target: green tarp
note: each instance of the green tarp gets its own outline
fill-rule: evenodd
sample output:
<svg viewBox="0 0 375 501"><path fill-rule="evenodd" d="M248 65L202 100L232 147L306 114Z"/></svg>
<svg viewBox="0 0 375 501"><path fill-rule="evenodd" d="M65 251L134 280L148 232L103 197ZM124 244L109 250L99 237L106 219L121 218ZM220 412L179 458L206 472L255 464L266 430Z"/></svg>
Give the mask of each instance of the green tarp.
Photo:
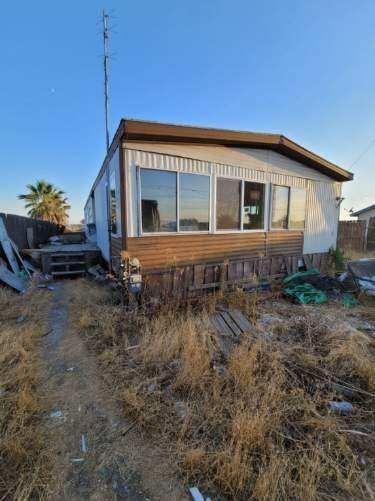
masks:
<svg viewBox="0 0 375 501"><path fill-rule="evenodd" d="M306 284L294 285L290 285L289 287L285 287L284 290L285 294L294 298L302 304L321 304L327 302L328 298L325 292L317 289L311 284L305 283Z"/></svg>

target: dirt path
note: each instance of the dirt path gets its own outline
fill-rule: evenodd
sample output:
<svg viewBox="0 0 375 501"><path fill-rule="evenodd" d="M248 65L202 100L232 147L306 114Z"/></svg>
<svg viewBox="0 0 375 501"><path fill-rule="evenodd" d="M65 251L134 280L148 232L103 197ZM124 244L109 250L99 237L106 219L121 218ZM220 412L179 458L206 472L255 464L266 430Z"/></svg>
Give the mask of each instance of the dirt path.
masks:
<svg viewBox="0 0 375 501"><path fill-rule="evenodd" d="M68 312L64 291L64 282L60 282L54 288L50 318L50 334L44 338L43 356L46 363L45 380L42 390L50 404L50 413L46 418L46 439L51 445L55 462L53 475L56 483L52 488L51 499L63 499L76 500L80 499L105 500L125 499L132 500L182 500L188 498L175 476L167 454L155 445L151 444L132 428L132 423L126 421L100 378L96 361L88 352L83 342L69 325Z"/></svg>

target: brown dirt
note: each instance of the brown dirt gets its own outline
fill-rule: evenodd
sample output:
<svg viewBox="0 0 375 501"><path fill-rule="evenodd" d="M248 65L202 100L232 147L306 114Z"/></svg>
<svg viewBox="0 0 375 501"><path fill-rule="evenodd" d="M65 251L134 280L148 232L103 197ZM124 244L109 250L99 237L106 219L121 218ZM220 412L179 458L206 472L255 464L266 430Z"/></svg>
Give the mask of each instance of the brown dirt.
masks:
<svg viewBox="0 0 375 501"><path fill-rule="evenodd" d="M181 484L175 476L167 451L157 444L145 439L134 427L134 423L125 419L123 413L114 399L115 390L109 391L99 374L97 363L75 331L74 325L70 325L66 295L66 284L60 282L55 285L50 321L51 334L44 338L43 354L45 361L44 381L41 392L47 396L50 412L46 417L46 441L51 444L51 451L54 458L53 475L55 482L51 489L51 499L63 499L76 500L81 499L104 500L121 499L144 500L182 500L187 498ZM62 417L52 417L51 413L61 411ZM86 454L82 449L82 436L87 447Z"/></svg>

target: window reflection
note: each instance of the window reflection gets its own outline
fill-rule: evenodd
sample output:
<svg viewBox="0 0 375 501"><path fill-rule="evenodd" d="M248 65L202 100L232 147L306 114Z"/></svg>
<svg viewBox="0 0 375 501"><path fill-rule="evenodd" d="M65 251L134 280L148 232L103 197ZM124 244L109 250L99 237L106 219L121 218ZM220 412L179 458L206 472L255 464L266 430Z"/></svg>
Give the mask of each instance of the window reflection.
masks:
<svg viewBox="0 0 375 501"><path fill-rule="evenodd" d="M222 178L217 178L216 212L217 230L236 230L240 229L240 211L241 189L241 182L242 181Z"/></svg>
<svg viewBox="0 0 375 501"><path fill-rule="evenodd" d="M109 199L110 209L110 219L111 233L116 234L117 232L117 216L116 193L116 187L115 172L111 172L113 173L110 176L110 186L109 195L110 201Z"/></svg>
<svg viewBox="0 0 375 501"><path fill-rule="evenodd" d="M177 214L176 204L177 174L174 172L169 172L150 169L141 169L141 196L142 228L143 232L173 232L177 231Z"/></svg>
<svg viewBox="0 0 375 501"><path fill-rule="evenodd" d="M271 224L272 228L281 229L288 229L288 216L289 194L289 187L273 185L273 191L272 199L272 211Z"/></svg>
<svg viewBox="0 0 375 501"><path fill-rule="evenodd" d="M290 197L290 206L289 229L304 229L305 225L305 216L306 196L306 192L304 189L296 188L291 188Z"/></svg>
<svg viewBox="0 0 375 501"><path fill-rule="evenodd" d="M209 205L210 199L209 192L210 184L208 176L193 174L181 174L179 179L180 197L180 214L179 227L181 231L208 231L209 227Z"/></svg>

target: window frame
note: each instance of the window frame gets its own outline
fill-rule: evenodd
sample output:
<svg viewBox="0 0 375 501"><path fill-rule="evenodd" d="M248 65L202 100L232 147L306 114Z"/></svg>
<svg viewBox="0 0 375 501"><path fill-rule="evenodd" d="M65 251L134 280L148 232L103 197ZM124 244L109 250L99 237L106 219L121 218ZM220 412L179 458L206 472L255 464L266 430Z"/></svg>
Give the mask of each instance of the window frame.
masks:
<svg viewBox="0 0 375 501"><path fill-rule="evenodd" d="M143 237L154 236L190 235L201 234L207 234L211 233L211 213L212 209L211 198L211 175L206 173L182 172L175 170L163 169L152 167L137 165L137 184L138 206L138 221L139 219L138 232L139 236ZM176 223L176 231L166 232L168 231L148 232L143 232L142 209L142 193L141 170L153 170L163 172L167 172L176 174L176 215L177 219ZM209 226L208 230L202 231L188 231L180 230L180 174L190 174L208 177L209 181L208 201L209 209L208 220Z"/></svg>
<svg viewBox="0 0 375 501"><path fill-rule="evenodd" d="M186 172L177 172L177 194L178 216L177 233L186 234L207 234L211 232L211 205L212 207L211 200L211 182L212 176L209 174L198 173ZM199 230L195 231L187 230L181 230L180 227L180 175L185 175L183 174L202 176L209 178L208 179L208 230Z"/></svg>
<svg viewBox="0 0 375 501"><path fill-rule="evenodd" d="M291 194L294 187L289 185L273 183L269 181L257 180L249 178L241 178L236 176L222 175L218 175L216 172L206 173L191 172L143 166L136 164L136 178L138 202L137 204L138 212L138 236L142 237L184 235L246 233L254 233L276 231L306 231L307 188L298 188L305 191L305 224L304 228L289 228L290 222L290 206ZM142 200L141 169L172 173L176 174L176 231L170 232L165 231L151 232L143 232L142 217ZM209 210L208 217L209 229L202 231L185 231L180 229L180 174L189 174L207 177L209 181L208 200ZM240 229L217 229L217 183L218 179L223 179L239 181L241 186L240 203ZM259 229L244 229L244 216L243 212L244 202L245 182L260 184L264 185L263 227ZM287 228L276 228L272 226L272 215L273 191L275 186L289 188Z"/></svg>
<svg viewBox="0 0 375 501"><path fill-rule="evenodd" d="M214 216L214 225L215 231L213 232L217 234L240 233L248 233L267 232L267 198L269 193L268 187L269 183L265 181L260 181L251 179L235 177L236 176L226 176L216 175L215 179ZM217 213L216 209L217 195L217 183L218 179L224 179L231 180L240 181L241 185L240 204L240 229L217 229ZM260 184L264 185L264 199L263 222L263 228L259 229L244 229L243 226L244 187L245 182Z"/></svg>
<svg viewBox="0 0 375 501"><path fill-rule="evenodd" d="M300 231L305 232L306 226L306 216L307 196L307 192L306 188L301 188L288 185L277 184L275 183L271 183L271 187L269 201L269 231ZM273 195L274 187L283 187L288 188L289 192L288 197L288 202L287 223L287 228L276 228L272 226L272 215ZM291 194L293 189L299 189L304 190L305 194L305 199L304 228L290 228L290 210Z"/></svg>
<svg viewBox="0 0 375 501"><path fill-rule="evenodd" d="M307 190L304 188L294 187L290 187L289 193L288 214L288 230L291 231L302 231L304 232L306 228L306 216L307 196ZM304 217L304 226L299 228L290 228L290 216L291 210L290 212L291 200L291 195L293 190L303 190L305 195Z"/></svg>
<svg viewBox="0 0 375 501"><path fill-rule="evenodd" d="M109 218L110 226L110 234L115 237L121 237L121 220L119 217L119 207L120 200L119 193L119 189L117 181L116 168L114 168L109 172L108 181L108 194L109 212L110 220ZM115 204L116 228L116 232L113 232L113 228L111 222L111 213L112 209L111 202L111 179L113 175L114 182Z"/></svg>

